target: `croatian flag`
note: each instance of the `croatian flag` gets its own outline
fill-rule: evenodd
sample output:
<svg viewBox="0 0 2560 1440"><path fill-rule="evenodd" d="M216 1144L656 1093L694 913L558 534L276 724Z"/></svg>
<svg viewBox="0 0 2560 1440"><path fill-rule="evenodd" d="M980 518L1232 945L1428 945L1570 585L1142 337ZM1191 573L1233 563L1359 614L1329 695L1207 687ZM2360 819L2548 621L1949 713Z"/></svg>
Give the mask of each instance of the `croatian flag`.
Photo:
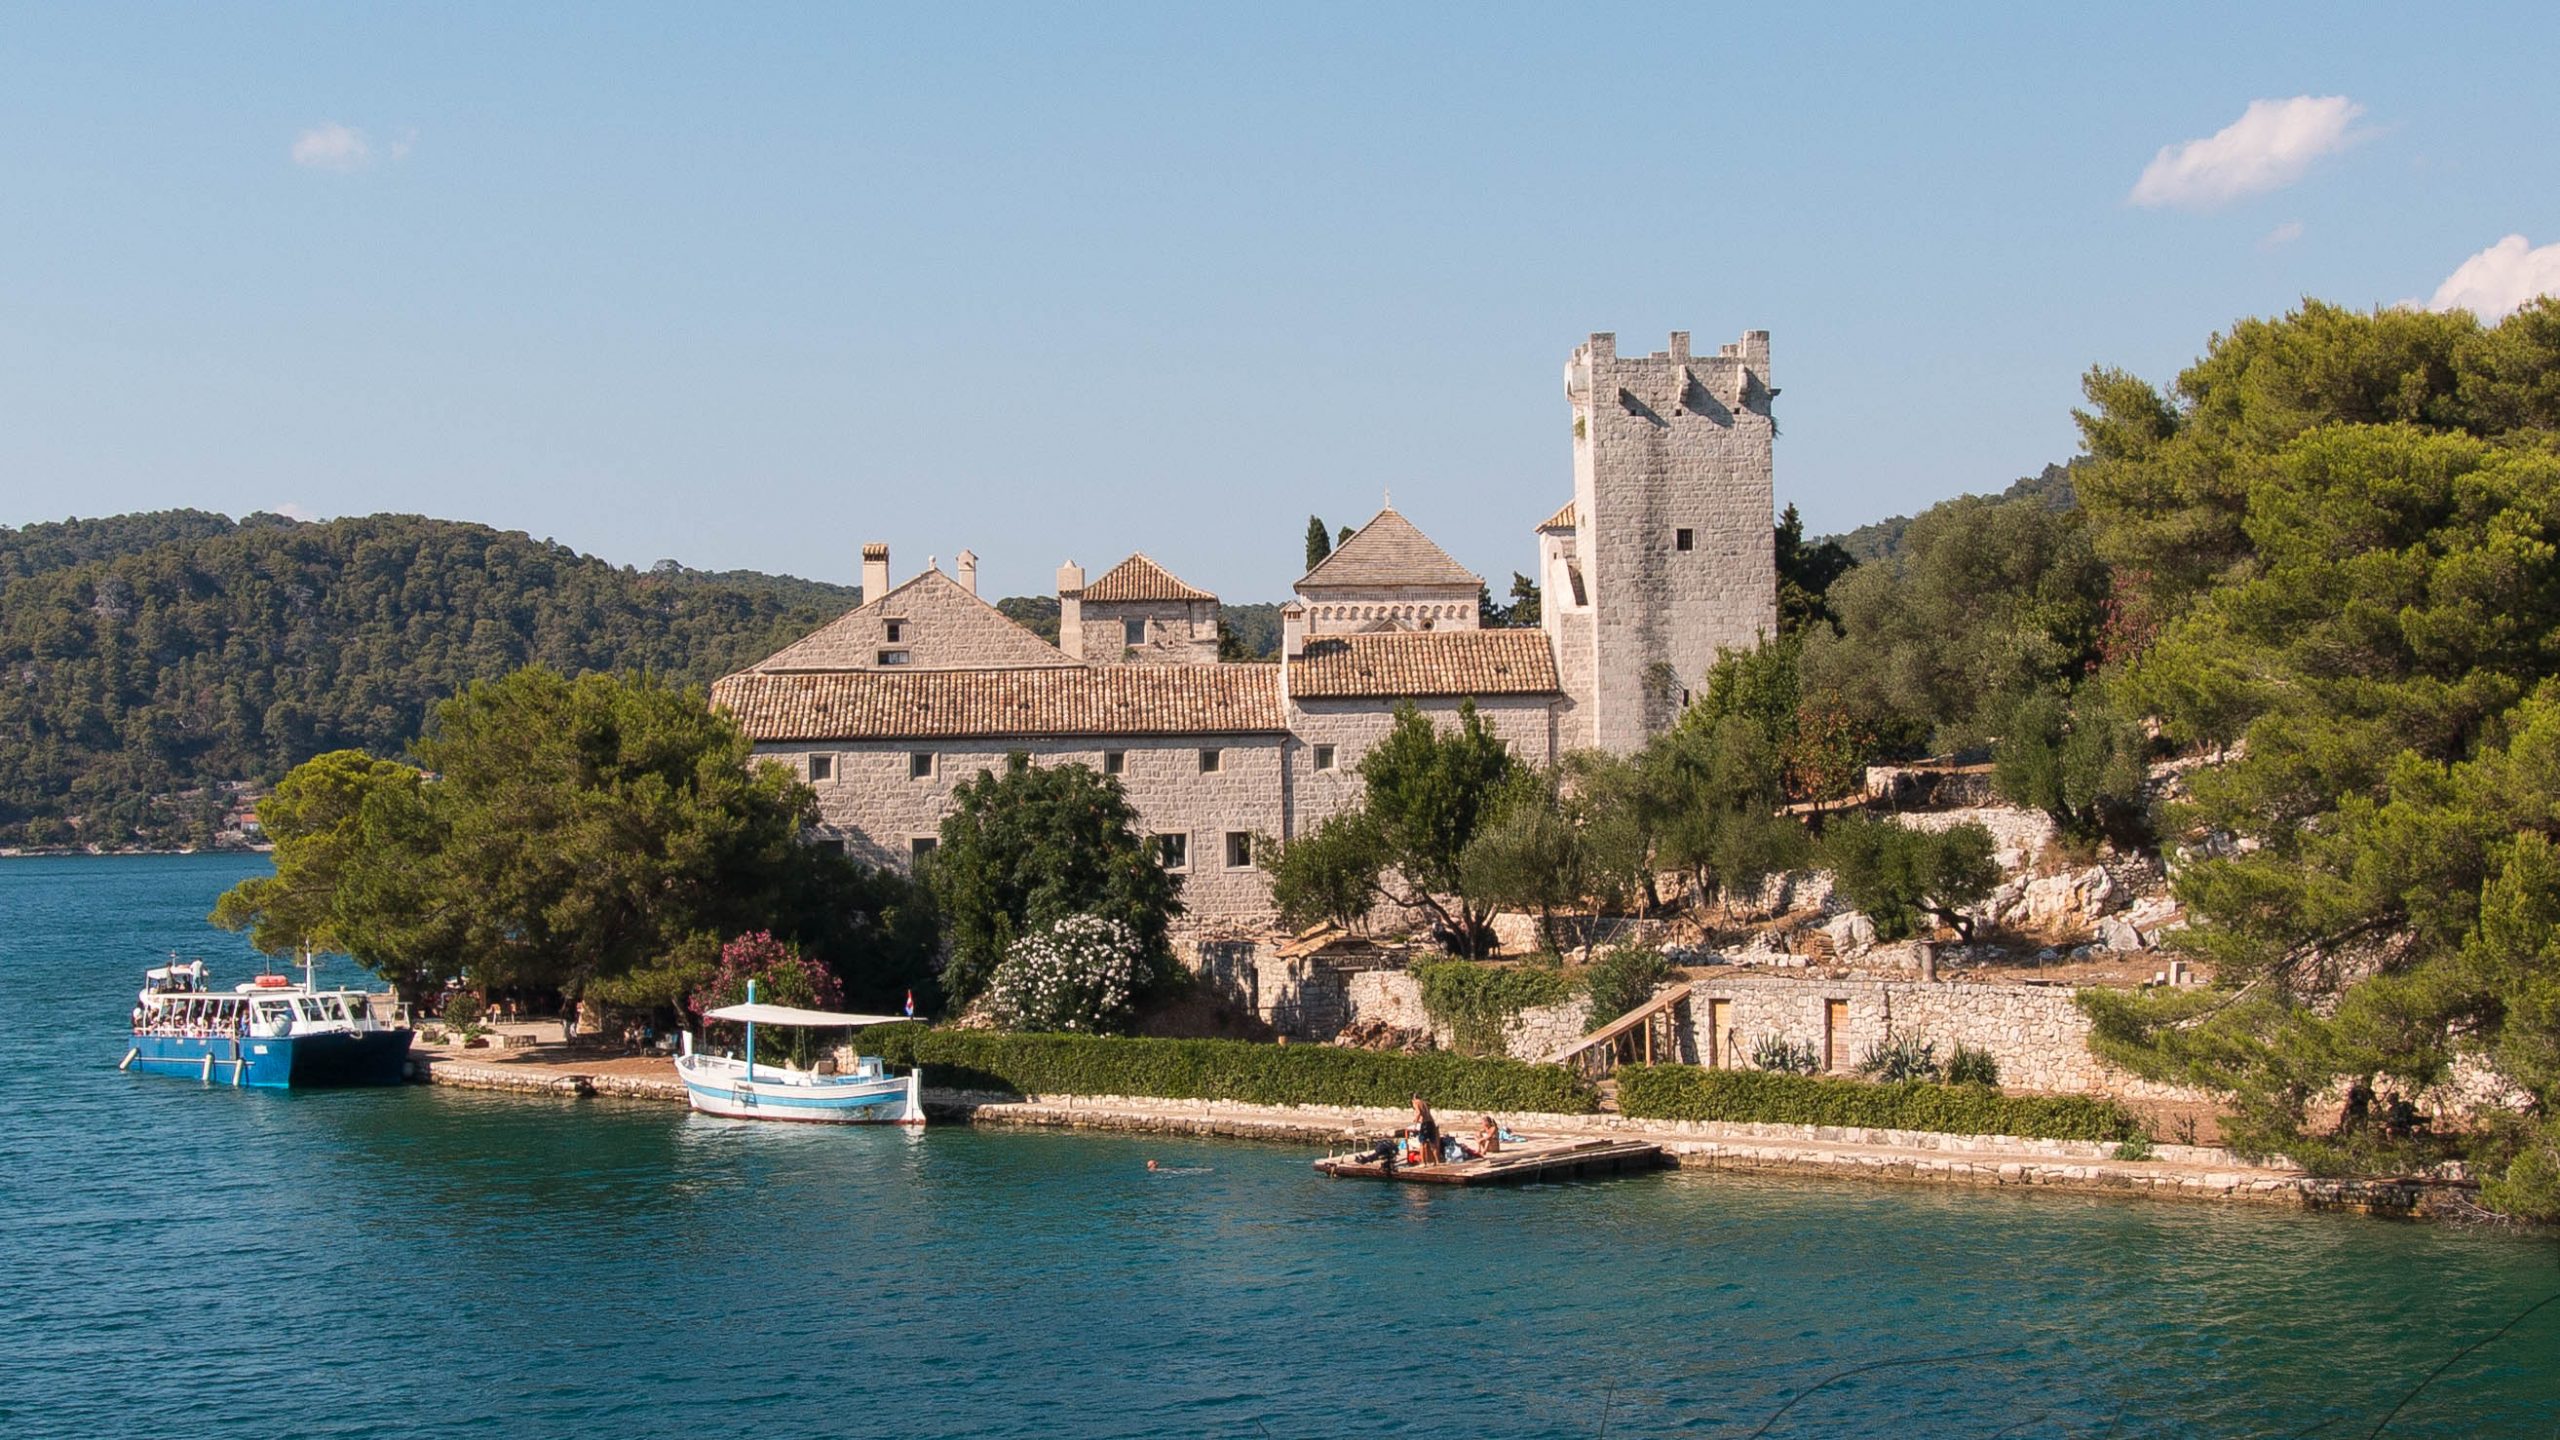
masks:
<svg viewBox="0 0 2560 1440"><path fill-rule="evenodd" d="M910 988L906 993L904 1005L904 1013L907 1018L913 1018L915 1011L915 1007L912 990Z"/></svg>

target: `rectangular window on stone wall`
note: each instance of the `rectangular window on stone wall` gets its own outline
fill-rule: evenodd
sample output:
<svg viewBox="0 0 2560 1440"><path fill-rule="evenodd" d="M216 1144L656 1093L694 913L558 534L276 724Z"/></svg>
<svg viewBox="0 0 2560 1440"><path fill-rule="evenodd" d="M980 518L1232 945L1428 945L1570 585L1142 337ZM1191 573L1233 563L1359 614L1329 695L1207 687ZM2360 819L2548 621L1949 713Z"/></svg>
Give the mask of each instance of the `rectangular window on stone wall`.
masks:
<svg viewBox="0 0 2560 1440"><path fill-rule="evenodd" d="M1313 747L1313 768L1318 771L1329 771L1336 768L1336 748L1331 744L1318 744Z"/></svg>
<svg viewBox="0 0 2560 1440"><path fill-rule="evenodd" d="M884 631L884 639L892 645L904 642L906 621L893 619L885 622Z"/></svg>
<svg viewBox="0 0 2560 1440"><path fill-rule="evenodd" d="M884 667L904 666L910 663L910 652L903 649L882 649L877 654L877 664Z"/></svg>
<svg viewBox="0 0 2560 1440"><path fill-rule="evenodd" d="M1182 870L1188 867L1188 835L1183 833L1160 833L1154 837L1162 864L1169 870Z"/></svg>
<svg viewBox="0 0 2560 1440"><path fill-rule="evenodd" d="M1201 773L1218 773L1222 767L1222 752L1215 748L1202 748L1199 752L1199 769Z"/></svg>
<svg viewBox="0 0 2560 1440"><path fill-rule="evenodd" d="M1122 751L1105 751L1103 757L1103 770L1106 775L1119 776L1125 773L1126 754Z"/></svg>
<svg viewBox="0 0 2560 1440"><path fill-rule="evenodd" d="M938 846L938 837L912 837L910 844L911 861L920 861L934 853Z"/></svg>
<svg viewBox="0 0 2560 1440"><path fill-rule="evenodd" d="M834 759L833 755L813 754L808 757L808 777L813 782L823 782L833 779Z"/></svg>
<svg viewBox="0 0 2560 1440"><path fill-rule="evenodd" d="M846 853L846 841L840 837L820 837L812 842L813 846L821 851L840 855Z"/></svg>
<svg viewBox="0 0 2560 1440"><path fill-rule="evenodd" d="M1138 646L1146 643L1146 621L1142 619L1124 619L1124 644L1131 646Z"/></svg>
<svg viewBox="0 0 2560 1440"><path fill-rule="evenodd" d="M911 752L909 762L910 779L921 779L930 778L934 772L934 755L930 752Z"/></svg>
<svg viewBox="0 0 2560 1440"><path fill-rule="evenodd" d="M1225 836L1225 862L1228 869L1249 869L1253 863L1251 832L1227 832Z"/></svg>
<svg viewBox="0 0 2560 1440"><path fill-rule="evenodd" d="M1692 551L1694 537L1692 529L1681 528L1675 530L1675 550L1683 552Z"/></svg>

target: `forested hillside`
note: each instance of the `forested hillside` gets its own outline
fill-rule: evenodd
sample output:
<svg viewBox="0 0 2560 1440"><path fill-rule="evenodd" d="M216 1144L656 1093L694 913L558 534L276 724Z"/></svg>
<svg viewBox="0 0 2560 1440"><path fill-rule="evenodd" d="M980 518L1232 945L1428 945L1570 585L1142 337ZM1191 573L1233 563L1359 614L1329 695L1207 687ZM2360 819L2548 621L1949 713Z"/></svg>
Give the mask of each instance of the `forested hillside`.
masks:
<svg viewBox="0 0 2560 1440"><path fill-rule="evenodd" d="M219 794L183 795L228 781L271 781L310 755L345 746L398 755L418 733L429 707L466 685L538 662L567 673L645 669L684 683L703 683L760 657L857 602L855 589L752 573L702 574L665 561L643 573L520 534L450 521L387 515L307 523L267 514L234 520L195 510L0 529L0 845L178 843L208 839L223 813Z"/></svg>

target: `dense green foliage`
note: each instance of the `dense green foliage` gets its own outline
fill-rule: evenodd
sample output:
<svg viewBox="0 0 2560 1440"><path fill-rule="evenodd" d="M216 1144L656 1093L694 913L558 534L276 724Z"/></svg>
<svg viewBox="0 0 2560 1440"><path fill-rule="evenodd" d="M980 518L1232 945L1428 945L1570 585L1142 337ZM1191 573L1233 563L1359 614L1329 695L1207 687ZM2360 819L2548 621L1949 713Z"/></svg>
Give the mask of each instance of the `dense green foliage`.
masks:
<svg viewBox="0 0 2560 1440"><path fill-rule="evenodd" d="M2177 744L2230 749L2223 764L2195 773L2192 803L2172 817L2186 836L2214 842L2174 882L2196 921L2184 943L2216 962L2217 989L2204 995L2087 995L2101 1053L2139 1070L2228 1089L2234 1142L2334 1169L2417 1162L2435 1153L2424 1138L2371 1125L2335 1098L2351 1082L2409 1090L2444 1079L2457 1055L2477 1057L2523 1093L2523 1108L2466 1138L2489 1205L2560 1220L2560 933L2553 914L2560 826L2560 303L2543 301L2490 328L2466 314L2360 313L2311 303L2291 317L2242 323L2182 375L2168 397L2119 372L2093 371L2081 420L2094 460L2082 487L2100 553L2117 564L2124 694Z"/></svg>
<svg viewBox="0 0 2560 1440"><path fill-rule="evenodd" d="M1330 556L1333 546L1332 536L1319 516L1309 515L1304 544L1304 570L1310 572Z"/></svg>
<svg viewBox="0 0 2560 1440"><path fill-rule="evenodd" d="M0 844L206 842L225 811L220 782L272 782L300 762L335 748L398 756L422 731L430 706L470 684L537 663L568 674L644 670L697 684L747 664L850 607L854 591L777 577L705 576L665 562L647 573L618 567L545 541L474 525L390 515L307 523L260 515L235 524L218 515L184 511L0 530L0 670L13 678L0 692Z"/></svg>
<svg viewBox="0 0 2560 1440"><path fill-rule="evenodd" d="M1607 950L1582 976L1582 985L1591 1003L1585 1028L1592 1031L1617 1020L1651 999L1657 990L1674 978L1674 968L1659 951L1642 945L1622 944Z"/></svg>
<svg viewBox="0 0 2560 1440"><path fill-rule="evenodd" d="M1460 959L1416 965L1411 972L1418 983L1422 1008L1435 1023L1450 1027L1453 1046L1468 1055L1498 1055L1505 1052L1508 1026L1525 1009L1562 1002L1571 992L1559 970L1529 966L1493 966Z"/></svg>
<svg viewBox="0 0 2560 1440"><path fill-rule="evenodd" d="M2131 837L2142 832L2146 742L2137 723L2115 704L2107 685L2093 682L2067 698L2044 690L2028 694L2009 715L1995 755L1994 785L2011 802L2044 811L2065 835L2087 840L2104 834Z"/></svg>
<svg viewBox="0 0 2560 1440"><path fill-rule="evenodd" d="M2068 686L2095 665L2107 594L2107 572L2094 555L2082 512L2049 508L2039 497L2014 500L1966 497L1936 507L1914 520L1893 560L1858 566L1831 588L1826 599L1840 627L1812 626L1803 633L1802 682L1806 694L1834 698L1891 753L1959 749L1991 739L2021 697Z"/></svg>
<svg viewBox="0 0 2560 1440"><path fill-rule="evenodd" d="M1774 550L1780 635L1790 636L1817 622L1837 629L1837 616L1829 606L1828 593L1833 584L1857 565L1857 560L1838 542L1827 539L1809 543L1804 540L1802 521L1793 503L1787 504L1775 528Z"/></svg>
<svg viewBox="0 0 2560 1440"><path fill-rule="evenodd" d="M1364 812L1356 809L1332 815L1307 832L1285 844L1267 836L1257 836L1253 847L1256 862L1270 880L1273 904L1285 924L1298 930L1326 922L1347 928L1358 922L1380 898L1378 884L1383 863L1376 829Z"/></svg>
<svg viewBox="0 0 2560 1440"><path fill-rule="evenodd" d="M1539 628L1542 616L1542 599L1539 584L1526 575L1514 571L1508 593L1509 603L1496 602L1488 586L1479 584L1480 623L1486 628Z"/></svg>
<svg viewBox="0 0 2560 1440"><path fill-rule="evenodd" d="M1919 933L1924 918L1936 918L1970 940L1972 923L1962 912L1987 898L1999 880L1992 835L1981 825L1968 822L1939 831L1925 831L1868 815L1856 814L1836 818L1821 845L1822 856L1833 870L1836 891L1873 921L1878 939L1897 940Z"/></svg>
<svg viewBox="0 0 2560 1440"><path fill-rule="evenodd" d="M1481 953L1490 942L1491 897L1470 890L1464 860L1467 850L1500 810L1517 766L1470 701L1462 703L1454 724L1443 728L1408 701L1397 708L1391 729L1359 764L1363 799L1350 816L1320 830L1309 840L1283 847L1265 861L1285 921L1300 926L1349 913L1341 906L1350 895L1361 892L1430 914L1447 942L1467 953Z"/></svg>
<svg viewBox="0 0 2560 1440"><path fill-rule="evenodd" d="M1504 785L1490 814L1460 857L1460 878L1467 893L1499 906L1539 915L1543 948L1551 954L1559 949L1553 925L1554 910L1575 906L1592 889L1581 832L1557 788L1555 776L1521 767Z"/></svg>
<svg viewBox="0 0 2560 1440"><path fill-rule="evenodd" d="M1635 1065L1617 1069L1619 1109L1631 1118L1835 1126L2048 1139L2119 1141L2145 1133L2138 1118L2114 1101L2091 1097L2009 1095L1985 1086L1910 1081L1888 1084L1760 1071L1713 1070L1687 1065Z"/></svg>
<svg viewBox="0 0 2560 1440"><path fill-rule="evenodd" d="M1900 551L1902 541L1914 518L1898 514L1819 541L1820 545L1837 545L1857 565L1893 559ZM2066 463L2046 465L2038 475L2019 478L1995 497L2003 502L2030 499L2054 509L2069 509L2076 503L2074 478L2087 459L2082 456Z"/></svg>
<svg viewBox="0 0 2560 1440"><path fill-rule="evenodd" d="M437 709L431 734L416 747L430 773L346 751L326 754L290 772L275 796L276 874L245 880L224 895L213 918L272 954L310 948L346 954L418 997L451 981L596 998L637 1007L670 1007L709 982L723 941L766 929L825 963L855 1001L883 1006L928 977L935 941L930 909L907 881L800 843L814 816L814 795L778 766L751 766L747 739L696 690L593 674L576 680L531 668L498 681L479 682Z"/></svg>
<svg viewBox="0 0 2560 1440"><path fill-rule="evenodd" d="M863 1030L853 1040L861 1053L879 1055L895 1066L924 1065L931 1086L1028 1095L1106 1095L1228 1100L1245 1103L1404 1107L1416 1093L1441 1108L1517 1113L1590 1113L1597 1099L1589 1083L1560 1067L1442 1052L1410 1054L1321 1046L1284 1046L1225 1040L1182 1040L943 1030L903 1024Z"/></svg>
<svg viewBox="0 0 2560 1440"><path fill-rule="evenodd" d="M925 877L940 907L951 941L941 984L953 1008L964 1008L978 997L1016 942L1079 914L1125 925L1143 964L1137 980L1141 994L1170 978L1174 965L1167 938L1172 919L1180 913L1180 875L1167 869L1118 780L1080 764L1036 766L1017 751L1000 771L985 772L956 787Z"/></svg>

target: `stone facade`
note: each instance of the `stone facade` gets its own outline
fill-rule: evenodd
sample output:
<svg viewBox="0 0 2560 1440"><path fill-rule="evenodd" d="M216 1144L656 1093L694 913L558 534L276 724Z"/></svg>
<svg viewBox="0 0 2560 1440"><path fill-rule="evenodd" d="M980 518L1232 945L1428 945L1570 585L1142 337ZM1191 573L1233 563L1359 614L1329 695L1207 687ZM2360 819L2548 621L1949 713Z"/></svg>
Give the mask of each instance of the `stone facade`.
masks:
<svg viewBox="0 0 2560 1440"><path fill-rule="evenodd" d="M1074 665L1074 659L1006 618L957 581L930 568L902 585L865 592L870 597L862 606L752 667L764 673L825 673L874 669L963 670ZM888 547L874 545L880 567L885 571Z"/></svg>
<svg viewBox="0 0 2560 1440"><path fill-rule="evenodd" d="M2053 1093L2086 1093L2145 1099L2201 1100L2197 1092L2152 1082L2108 1066L2087 1049L2090 1021L2078 1010L2070 987L2020 984L1782 977L1736 973L1699 979L1693 983L1689 1042L1699 1063L1718 1068L1749 1068L1752 1051L1763 1039L1776 1038L1811 1047L1831 1072L1846 1073L1887 1037L1908 1037L1933 1043L1941 1061L1959 1043L1987 1052L1998 1062L2004 1088Z"/></svg>
<svg viewBox="0 0 2560 1440"><path fill-rule="evenodd" d="M1357 765L1408 702L1447 724L1471 701L1515 756L1541 767L1586 744L1631 751L1674 717L1722 647L1748 645L1775 623L1767 334L1754 331L1716 357L1690 357L1684 333L1661 355L1620 360L1606 334L1577 349L1567 373L1575 422L1574 499L1538 531L1546 616L1543 631L1481 630L1480 580L1389 506L1305 576L1285 611L1280 665L1217 664L1218 598L1136 554L1089 584L1073 561L1059 570L1060 644L1050 646L974 595L975 557L963 551L964 581L930 570L892 589L886 545L863 547L864 605L712 690L767 756L796 768L820 793L821 838L871 862L905 868L939 829L955 785L1022 752L1036 763L1084 763L1120 777L1140 814L1184 872L1188 925L1211 935L1269 920L1270 898L1244 837L1294 838L1357 799Z"/></svg>
<svg viewBox="0 0 2560 1440"><path fill-rule="evenodd" d="M813 756L824 757L828 778L810 780L820 806L820 838L869 863L905 869L936 836L959 783L1003 768L1011 753L1026 753L1035 764L1079 763L1119 778L1148 835L1179 838L1178 855L1167 864L1183 877L1182 900L1192 916L1243 922L1270 918L1269 888L1246 850L1240 858L1229 848L1240 837L1284 835L1288 736L1253 734L934 741L842 741L758 747L761 754L783 762L808 780Z"/></svg>
<svg viewBox="0 0 2560 1440"><path fill-rule="evenodd" d="M1749 1068L1752 1049L1767 1037L1795 1042L1830 1060L1832 1073L1847 1073L1889 1034L1932 1042L1941 1061L1959 1042L1987 1052L1999 1065L2004 1089L2199 1102L2212 1098L2185 1088L2151 1082L2109 1066L2088 1051L2089 1022L2073 1002L2071 988L2056 986L1777 977L1736 972L1695 980L1681 1059L1718 1068ZM1351 1009L1345 1023L1379 1021L1405 1029L1430 1031L1441 1046L1451 1043L1447 1027L1435 1026L1422 1008L1418 980L1399 970L1352 976L1346 992ZM1505 1049L1514 1059L1546 1060L1587 1031L1588 1002L1579 997L1524 1012L1511 1025Z"/></svg>
<svg viewBox="0 0 2560 1440"><path fill-rule="evenodd" d="M1668 350L1641 357L1617 355L1614 336L1594 333L1566 365L1565 386L1573 414L1575 478L1572 505L1541 529L1542 572L1550 577L1541 617L1561 646L1581 619L1590 626L1589 689L1573 696L1588 716L1573 727L1599 747L1624 753L1669 724L1700 688L1721 649L1747 649L1775 630L1772 399L1767 332L1752 331L1714 356L1692 356L1686 332L1674 332Z"/></svg>

